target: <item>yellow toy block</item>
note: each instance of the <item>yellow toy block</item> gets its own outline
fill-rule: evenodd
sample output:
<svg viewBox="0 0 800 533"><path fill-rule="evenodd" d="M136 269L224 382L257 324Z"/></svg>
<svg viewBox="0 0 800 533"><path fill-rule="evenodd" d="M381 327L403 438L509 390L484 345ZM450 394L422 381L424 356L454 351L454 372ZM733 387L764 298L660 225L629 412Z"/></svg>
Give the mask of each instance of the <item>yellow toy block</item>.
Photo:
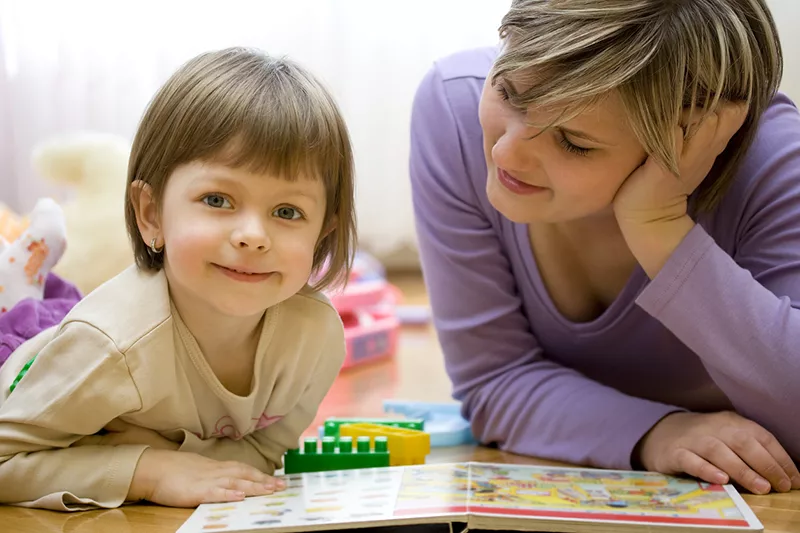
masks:
<svg viewBox="0 0 800 533"><path fill-rule="evenodd" d="M340 436L349 436L355 439L360 436L369 436L372 444L375 437L387 437L388 443L390 466L399 466L419 464L425 464L425 458L430 452L430 435L423 431L385 426L377 424L363 423L347 424L340 426L339 432Z"/></svg>

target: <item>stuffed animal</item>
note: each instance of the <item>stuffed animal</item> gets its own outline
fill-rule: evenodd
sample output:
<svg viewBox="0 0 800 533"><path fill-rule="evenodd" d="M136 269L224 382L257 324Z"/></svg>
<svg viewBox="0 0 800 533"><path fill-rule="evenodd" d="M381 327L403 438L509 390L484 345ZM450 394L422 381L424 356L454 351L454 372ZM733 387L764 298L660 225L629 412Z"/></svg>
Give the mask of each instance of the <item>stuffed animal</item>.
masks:
<svg viewBox="0 0 800 533"><path fill-rule="evenodd" d="M27 227L29 223L26 217L21 217L7 206L4 204L0 203L0 237L4 238L7 242L13 242L20 236Z"/></svg>
<svg viewBox="0 0 800 533"><path fill-rule="evenodd" d="M69 247L54 269L55 273L76 286L85 295L126 268L133 263L133 253L128 239L124 217L124 200L130 144L127 140L113 135L100 133L75 133L67 136L47 140L33 151L33 167L42 177L51 182L70 187L70 198L61 202L65 218Z"/></svg>
<svg viewBox="0 0 800 533"><path fill-rule="evenodd" d="M39 300L43 298L46 279L50 271L63 255L66 245L66 235L64 217L61 207L51 198L42 198L37 203L28 218L28 226L18 238L10 243L0 236L0 316L11 309L22 300L30 298Z"/></svg>

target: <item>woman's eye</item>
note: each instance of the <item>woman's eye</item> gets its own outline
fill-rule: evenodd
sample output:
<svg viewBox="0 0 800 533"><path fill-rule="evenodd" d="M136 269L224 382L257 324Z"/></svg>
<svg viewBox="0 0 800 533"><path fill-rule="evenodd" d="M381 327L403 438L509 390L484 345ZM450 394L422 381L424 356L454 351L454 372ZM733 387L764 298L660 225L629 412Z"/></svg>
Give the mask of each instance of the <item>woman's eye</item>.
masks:
<svg viewBox="0 0 800 533"><path fill-rule="evenodd" d="M212 208L230 208L231 206L230 202L224 197L220 195L216 194L210 194L203 197L202 201Z"/></svg>
<svg viewBox="0 0 800 533"><path fill-rule="evenodd" d="M581 156L586 156L593 150L590 148L586 148L578 146L572 143L562 134L560 141L560 143L564 150L570 153L575 154Z"/></svg>
<svg viewBox="0 0 800 533"><path fill-rule="evenodd" d="M509 100L509 94L506 88L499 84L495 86L495 88L498 92L500 95L502 100L507 101Z"/></svg>
<svg viewBox="0 0 800 533"><path fill-rule="evenodd" d="M303 216L298 209L291 207L285 206L277 209L273 212L273 215L286 220L295 220L301 218Z"/></svg>

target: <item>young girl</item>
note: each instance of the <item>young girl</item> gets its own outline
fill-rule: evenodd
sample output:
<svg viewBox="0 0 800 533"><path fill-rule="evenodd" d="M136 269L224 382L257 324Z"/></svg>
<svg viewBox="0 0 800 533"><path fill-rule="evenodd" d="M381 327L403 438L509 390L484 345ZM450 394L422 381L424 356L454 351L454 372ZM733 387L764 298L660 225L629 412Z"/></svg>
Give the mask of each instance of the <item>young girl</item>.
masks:
<svg viewBox="0 0 800 533"><path fill-rule="evenodd" d="M59 326L41 333L18 348L0 370L0 502L60 510L116 507L126 501L146 500L169 506L195 506L201 503L237 500L284 487L270 476L313 419L345 356L343 328L337 312L318 290L344 278L350 266L354 239L353 164L348 131L332 98L315 78L294 63L241 48L203 54L181 67L158 92L143 117L131 153L125 209L137 264L80 301ZM306 282L319 273L321 281L312 289Z"/></svg>
<svg viewBox="0 0 800 533"><path fill-rule="evenodd" d="M776 93L781 73L781 50L773 21L764 0L515 0L501 25L501 49L467 51L439 61L422 82L414 103L410 168L422 261L448 372L478 439L513 452L595 466L687 473L714 483L735 482L756 494L800 488L800 429L796 415L800 392L800 114L787 97Z"/></svg>

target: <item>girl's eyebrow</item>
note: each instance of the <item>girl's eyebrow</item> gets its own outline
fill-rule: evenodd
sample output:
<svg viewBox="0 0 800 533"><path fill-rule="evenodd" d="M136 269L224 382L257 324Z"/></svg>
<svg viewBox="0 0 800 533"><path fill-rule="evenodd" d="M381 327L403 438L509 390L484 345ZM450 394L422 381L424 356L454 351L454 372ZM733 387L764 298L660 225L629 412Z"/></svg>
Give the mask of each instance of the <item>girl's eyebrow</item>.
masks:
<svg viewBox="0 0 800 533"><path fill-rule="evenodd" d="M205 173L198 177L198 179L205 183L233 184L238 187L243 186L238 179L223 172L212 172L208 173ZM283 194L286 196L298 196L306 198L313 202L314 204L318 204L319 200L315 195L304 190L300 187L292 185Z"/></svg>
<svg viewBox="0 0 800 533"><path fill-rule="evenodd" d="M300 196L308 199L315 204L319 203L318 202L318 198L314 195L304 191L300 190L292 190L287 192L287 196Z"/></svg>

